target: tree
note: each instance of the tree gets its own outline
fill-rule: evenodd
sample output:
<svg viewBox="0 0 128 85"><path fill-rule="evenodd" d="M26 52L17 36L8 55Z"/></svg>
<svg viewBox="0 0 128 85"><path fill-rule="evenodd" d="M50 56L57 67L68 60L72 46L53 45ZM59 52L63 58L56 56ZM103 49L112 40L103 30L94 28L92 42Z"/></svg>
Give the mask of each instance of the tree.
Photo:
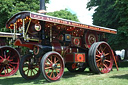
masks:
<svg viewBox="0 0 128 85"><path fill-rule="evenodd" d="M40 1L39 3L40 0L0 0L0 17L1 15L0 20L0 28L4 28L5 27L5 23L6 23L8 19L16 13L20 12L21 11L30 11L37 12L39 9L39 5ZM49 4L49 0L45 0L47 4L48 2Z"/></svg>
<svg viewBox="0 0 128 85"><path fill-rule="evenodd" d="M76 15L77 14L72 14L71 12L66 9L64 10L63 10L52 12L47 13L47 15L54 16L60 18L71 20L75 21L79 21Z"/></svg>
<svg viewBox="0 0 128 85"><path fill-rule="evenodd" d="M128 2L125 0L90 0L87 5L87 7L89 10L93 8L94 7L98 7L95 9L95 13L93 15L93 24L96 25L112 28L114 28L118 30L118 31L117 35L111 35L109 34L108 36L109 40L108 38L109 42L108 40L109 44L114 48L112 49L120 49L127 48L128 46L128 22L127 24L128 20Z"/></svg>

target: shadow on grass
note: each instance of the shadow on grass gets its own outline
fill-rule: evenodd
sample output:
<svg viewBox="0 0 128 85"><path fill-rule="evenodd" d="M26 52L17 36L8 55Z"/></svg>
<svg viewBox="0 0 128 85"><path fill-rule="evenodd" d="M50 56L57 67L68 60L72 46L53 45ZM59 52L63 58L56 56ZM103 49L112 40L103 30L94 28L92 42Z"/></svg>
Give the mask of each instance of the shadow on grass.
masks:
<svg viewBox="0 0 128 85"><path fill-rule="evenodd" d="M24 77L23 79L21 75L20 77L18 73L17 75L10 76L5 78L6 77L1 77L0 80L0 85L8 85L21 84L27 85L28 83L35 84L40 84L51 83L53 82L49 82L42 77L42 73L40 76L40 77L34 80L25 80ZM90 76L95 74L91 73L93 72L86 71L82 72L78 72L72 73L68 71L65 71L63 76L61 77L64 78L69 78L74 77L78 74ZM19 77L17 77L18 74Z"/></svg>
<svg viewBox="0 0 128 85"><path fill-rule="evenodd" d="M110 77L111 78L115 78L124 79L128 79L128 74L124 74L126 75L118 75Z"/></svg>
<svg viewBox="0 0 128 85"><path fill-rule="evenodd" d="M34 80L25 80L24 78L20 77L15 77L13 74L13 77L11 76L4 78L5 77L1 78L0 79L0 85L8 85L21 84L27 85L27 83L35 84L39 84L50 83L48 82L44 79L42 78L44 77L40 77Z"/></svg>
<svg viewBox="0 0 128 85"><path fill-rule="evenodd" d="M73 72L65 71L63 77L64 78L69 78L74 77L78 74L84 75L88 76L93 75L95 74L89 71L79 72Z"/></svg>

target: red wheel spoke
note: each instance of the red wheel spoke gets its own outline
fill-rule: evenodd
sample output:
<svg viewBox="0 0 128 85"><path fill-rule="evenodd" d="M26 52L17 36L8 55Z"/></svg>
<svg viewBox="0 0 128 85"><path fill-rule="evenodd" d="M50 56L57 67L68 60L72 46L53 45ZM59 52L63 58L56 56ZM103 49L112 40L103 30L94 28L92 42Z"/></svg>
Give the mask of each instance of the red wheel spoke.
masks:
<svg viewBox="0 0 128 85"><path fill-rule="evenodd" d="M97 62L102 61L100 60L102 59L98 59L98 60L95 61Z"/></svg>
<svg viewBox="0 0 128 85"><path fill-rule="evenodd" d="M14 70L9 66L8 65L9 69Z"/></svg>
<svg viewBox="0 0 128 85"><path fill-rule="evenodd" d="M53 73L53 69L50 75L50 77L51 77Z"/></svg>
<svg viewBox="0 0 128 85"><path fill-rule="evenodd" d="M108 69L107 65L103 64L103 66L107 69Z"/></svg>
<svg viewBox="0 0 128 85"><path fill-rule="evenodd" d="M50 70L49 68L46 74L48 74Z"/></svg>
<svg viewBox="0 0 128 85"><path fill-rule="evenodd" d="M7 58L7 61L10 57L9 55Z"/></svg>
<svg viewBox="0 0 128 85"><path fill-rule="evenodd" d="M59 60L58 60L54 63L56 64Z"/></svg>
<svg viewBox="0 0 128 85"><path fill-rule="evenodd" d="M100 58L102 56L97 55L95 56Z"/></svg>
<svg viewBox="0 0 128 85"><path fill-rule="evenodd" d="M14 69L14 65L13 67L10 63L9 65Z"/></svg>
<svg viewBox="0 0 128 85"><path fill-rule="evenodd" d="M105 61L110 63L110 60L103 60Z"/></svg>
<svg viewBox="0 0 128 85"><path fill-rule="evenodd" d="M8 61L13 61L13 59L12 59Z"/></svg>
<svg viewBox="0 0 128 85"><path fill-rule="evenodd" d="M100 55L102 53L97 49L97 51Z"/></svg>
<svg viewBox="0 0 128 85"><path fill-rule="evenodd" d="M49 58L48 60L52 65L53 63Z"/></svg>
<svg viewBox="0 0 128 85"><path fill-rule="evenodd" d="M104 56L106 56L110 54L111 53L108 53L104 54Z"/></svg>
<svg viewBox="0 0 128 85"><path fill-rule="evenodd" d="M56 72L58 76L58 72L56 68Z"/></svg>
<svg viewBox="0 0 128 85"><path fill-rule="evenodd" d="M0 56L0 57L3 61L3 58L4 57Z"/></svg>
<svg viewBox="0 0 128 85"><path fill-rule="evenodd" d="M55 76L54 71L53 73L53 79Z"/></svg>
<svg viewBox="0 0 128 85"><path fill-rule="evenodd" d="M12 64L18 64L20 63L14 62L9 62Z"/></svg>
<svg viewBox="0 0 128 85"><path fill-rule="evenodd" d="M56 61L56 57L54 57L54 64Z"/></svg>
<svg viewBox="0 0 128 85"><path fill-rule="evenodd" d="M45 69L49 69L53 67L45 67Z"/></svg>
<svg viewBox="0 0 128 85"><path fill-rule="evenodd" d="M49 66L51 64L45 63L46 66Z"/></svg>

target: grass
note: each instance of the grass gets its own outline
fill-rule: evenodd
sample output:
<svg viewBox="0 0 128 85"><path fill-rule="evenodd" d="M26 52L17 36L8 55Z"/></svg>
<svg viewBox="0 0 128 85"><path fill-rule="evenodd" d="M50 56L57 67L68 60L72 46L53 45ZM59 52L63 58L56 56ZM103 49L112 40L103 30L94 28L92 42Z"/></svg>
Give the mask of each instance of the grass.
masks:
<svg viewBox="0 0 128 85"><path fill-rule="evenodd" d="M128 63L124 64L126 66L123 66L119 67L119 71L115 70L117 69L115 68L112 69L114 70L109 73L105 74L94 74L88 71L88 69L84 70L86 71L82 73L72 73L68 72L66 68L65 67L65 72L62 78L58 81L50 83L48 82L44 79L43 78L40 74L40 77L39 78L35 80L31 80L29 81L22 78L19 72L19 71L14 75L13 76L5 77L1 77L0 80L0 85L43 85L41 84L48 85L128 85Z"/></svg>

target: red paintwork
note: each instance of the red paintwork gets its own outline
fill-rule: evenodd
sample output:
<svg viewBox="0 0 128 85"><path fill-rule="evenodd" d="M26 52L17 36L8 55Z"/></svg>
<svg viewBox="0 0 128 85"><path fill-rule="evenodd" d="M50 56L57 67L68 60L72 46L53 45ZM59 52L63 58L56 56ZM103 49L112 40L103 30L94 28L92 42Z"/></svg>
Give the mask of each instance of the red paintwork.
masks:
<svg viewBox="0 0 128 85"><path fill-rule="evenodd" d="M85 54L83 53L75 53L75 57L74 55L75 59L75 62L85 62Z"/></svg>
<svg viewBox="0 0 128 85"><path fill-rule="evenodd" d="M72 37L72 44L75 46L81 46L81 38L79 37Z"/></svg>
<svg viewBox="0 0 128 85"><path fill-rule="evenodd" d="M19 39L17 39L14 44L16 46L22 46L27 47L31 49L33 49L34 45L38 45L38 43L36 42L24 42Z"/></svg>
<svg viewBox="0 0 128 85"><path fill-rule="evenodd" d="M66 54L64 57L65 63L70 62L74 62L74 54L73 53L68 53L70 54Z"/></svg>
<svg viewBox="0 0 128 85"><path fill-rule="evenodd" d="M53 42L51 43L54 49L52 50L55 51L61 54L62 50L61 48L61 44L58 42Z"/></svg>

